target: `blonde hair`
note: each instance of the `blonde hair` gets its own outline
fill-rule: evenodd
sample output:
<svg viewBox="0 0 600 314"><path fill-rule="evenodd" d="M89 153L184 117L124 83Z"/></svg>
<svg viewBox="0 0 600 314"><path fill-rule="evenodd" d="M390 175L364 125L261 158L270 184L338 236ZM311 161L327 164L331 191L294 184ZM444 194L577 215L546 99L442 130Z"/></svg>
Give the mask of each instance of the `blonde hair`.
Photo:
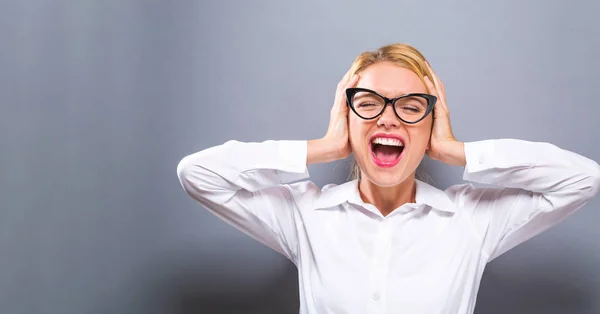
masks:
<svg viewBox="0 0 600 314"><path fill-rule="evenodd" d="M399 43L384 46L374 51L367 51L360 54L355 60L351 68L351 76L360 73L373 64L381 62L389 62L412 71L418 76L429 91L425 82L425 76L432 78L431 74L426 65L426 60L422 53L409 44ZM359 166L354 158L351 159L351 168L350 179L360 179L360 175L361 171Z"/></svg>

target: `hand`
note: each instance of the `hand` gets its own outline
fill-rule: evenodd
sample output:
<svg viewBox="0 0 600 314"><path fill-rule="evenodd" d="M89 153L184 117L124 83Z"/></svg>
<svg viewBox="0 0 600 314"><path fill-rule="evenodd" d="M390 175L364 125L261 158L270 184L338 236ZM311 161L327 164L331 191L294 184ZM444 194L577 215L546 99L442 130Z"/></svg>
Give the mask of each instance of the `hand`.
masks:
<svg viewBox="0 0 600 314"><path fill-rule="evenodd" d="M339 155L336 158L341 159L348 157L351 153L351 147L349 142L348 121L348 117L349 109L347 104L346 89L355 86L358 81L359 77L356 73L353 77L350 77L350 69L340 81L337 86L334 103L330 112L330 120L327 132L324 138Z"/></svg>
<svg viewBox="0 0 600 314"><path fill-rule="evenodd" d="M307 164L329 162L348 157L351 153L351 147L349 142L348 121L348 117L349 109L347 105L346 94L345 92L347 88L354 87L358 81L359 77L357 74L350 78L350 69L338 83L333 106L330 112L330 122L325 136L321 139L308 141L308 145Z"/></svg>
<svg viewBox="0 0 600 314"><path fill-rule="evenodd" d="M450 120L449 111L446 101L444 86L428 63L426 63L432 77L433 78L425 77L426 84L431 93L437 97L437 101L435 105L432 133L426 153L431 159L440 161L452 165L463 165L466 163L464 155L464 146L462 142L457 141L452 131Z"/></svg>

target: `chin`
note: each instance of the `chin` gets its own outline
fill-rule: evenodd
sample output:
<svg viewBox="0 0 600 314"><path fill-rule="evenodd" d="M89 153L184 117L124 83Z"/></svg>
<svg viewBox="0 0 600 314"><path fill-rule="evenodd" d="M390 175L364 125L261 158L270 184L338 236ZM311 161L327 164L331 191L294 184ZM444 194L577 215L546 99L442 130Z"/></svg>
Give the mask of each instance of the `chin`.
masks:
<svg viewBox="0 0 600 314"><path fill-rule="evenodd" d="M374 184L381 187L391 187L396 186L404 181L406 178L401 176L397 174L393 174L389 173L391 174L381 174L373 175L365 174L368 180L372 182Z"/></svg>
<svg viewBox="0 0 600 314"><path fill-rule="evenodd" d="M406 169L400 164L392 168L382 169L375 165L371 164L366 167L360 168L367 170L362 172L363 179L367 179L374 184L381 187L392 187L397 185L401 183L409 177L410 173L407 173Z"/></svg>
<svg viewBox="0 0 600 314"><path fill-rule="evenodd" d="M379 187L385 188L392 187L399 185L402 181L394 180L374 180L368 179L372 182L371 183Z"/></svg>

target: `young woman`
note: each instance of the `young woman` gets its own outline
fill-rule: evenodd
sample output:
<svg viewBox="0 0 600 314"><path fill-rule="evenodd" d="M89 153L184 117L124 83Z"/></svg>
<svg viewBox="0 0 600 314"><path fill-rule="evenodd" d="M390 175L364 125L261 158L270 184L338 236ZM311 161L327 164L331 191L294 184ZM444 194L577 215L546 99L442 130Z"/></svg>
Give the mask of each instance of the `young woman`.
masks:
<svg viewBox="0 0 600 314"><path fill-rule="evenodd" d="M484 267L494 258L556 224L588 202L600 189L600 167L596 162L548 143L508 139L486 140L464 143L453 136L443 86L420 52L407 44L394 44L360 55L338 85L326 135L322 139L303 141L266 141L259 143L228 142L187 156L178 165L178 177L186 192L215 215L290 259L299 269L300 313L472 313ZM463 179L499 186L495 188L476 188L471 184L455 185L442 191L415 178L415 171L425 155L446 164L465 167ZM307 164L330 162L347 157L352 153L356 162L357 179L340 185L329 185L321 189L308 180Z"/></svg>

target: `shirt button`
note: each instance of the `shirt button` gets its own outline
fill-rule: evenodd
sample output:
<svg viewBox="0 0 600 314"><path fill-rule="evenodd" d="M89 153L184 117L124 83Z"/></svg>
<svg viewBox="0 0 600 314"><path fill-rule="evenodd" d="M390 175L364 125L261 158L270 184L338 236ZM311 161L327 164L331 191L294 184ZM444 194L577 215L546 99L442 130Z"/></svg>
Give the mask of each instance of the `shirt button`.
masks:
<svg viewBox="0 0 600 314"><path fill-rule="evenodd" d="M372 297L374 301L378 301L380 298L380 294L378 293L374 293Z"/></svg>

